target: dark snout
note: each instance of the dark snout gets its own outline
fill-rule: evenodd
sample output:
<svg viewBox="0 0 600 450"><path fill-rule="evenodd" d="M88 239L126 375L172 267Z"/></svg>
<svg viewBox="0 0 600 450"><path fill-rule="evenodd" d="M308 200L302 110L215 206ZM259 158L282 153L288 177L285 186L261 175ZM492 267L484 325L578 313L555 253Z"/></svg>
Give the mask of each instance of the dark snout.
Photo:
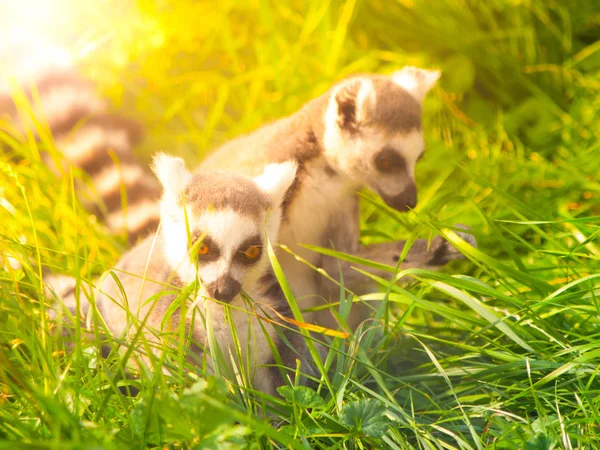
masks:
<svg viewBox="0 0 600 450"><path fill-rule="evenodd" d="M240 292L241 286L239 282L233 278L229 276L222 276L212 283L206 286L207 291L210 296L215 299L221 301L225 302L229 302Z"/></svg>
<svg viewBox="0 0 600 450"><path fill-rule="evenodd" d="M381 196L386 203L391 207L399 211L407 211L416 207L417 203L417 190L415 184L410 184L404 191L399 194L395 196L388 196L381 194Z"/></svg>

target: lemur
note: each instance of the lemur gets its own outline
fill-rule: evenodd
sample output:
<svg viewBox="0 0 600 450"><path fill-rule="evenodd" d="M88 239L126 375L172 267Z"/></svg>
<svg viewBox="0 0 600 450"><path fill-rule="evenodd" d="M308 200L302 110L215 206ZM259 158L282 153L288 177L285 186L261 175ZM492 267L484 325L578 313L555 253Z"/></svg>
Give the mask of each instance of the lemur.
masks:
<svg viewBox="0 0 600 450"><path fill-rule="evenodd" d="M281 322L278 317L291 315L288 304L271 268L266 248L267 238L276 243L281 217L281 203L295 176L296 162L266 165L262 174L255 178L221 171L202 171L193 175L187 171L182 159L160 154L154 158L154 170L163 187L161 206L161 225L157 236L149 236L124 255L113 270L100 282L95 304L110 330L118 336L145 323L143 334L150 341L156 341L155 335L178 337L182 307L172 310L177 295L172 291L185 289L199 280L199 289L191 293L186 305L186 333L191 335L190 356L198 353L213 354L204 350L216 342L227 361L235 354L233 329L238 334L242 354L236 363L249 362L248 372L255 388L274 395L277 387L285 383L268 340L273 343L285 367L294 369L299 359L303 373L313 376L317 374L303 337L289 330L276 328L268 317ZM209 324L214 333L214 341L209 341ZM241 292L247 294L252 301L242 299ZM228 314L234 326L227 324ZM197 354L190 362L198 362Z"/></svg>
<svg viewBox="0 0 600 450"><path fill-rule="evenodd" d="M160 186L147 169L135 159L132 150L141 140L143 135L142 128L136 121L111 112L108 103L99 96L93 84L78 73L68 51L41 37L31 36L15 40L13 36L6 37L0 44L0 129L18 133L33 132L37 137L45 131L36 128L36 122L46 125L53 137L56 148L64 155L61 162L67 162L81 169L91 178L92 189L85 189L82 198L92 209L95 214L102 215L112 233L126 232L131 243L135 243L138 238L155 230L158 225ZM17 105L18 92L24 93L31 106L31 115ZM50 151L43 155L46 162L59 172L65 168L56 165Z"/></svg>
<svg viewBox="0 0 600 450"><path fill-rule="evenodd" d="M390 76L376 75L355 76L342 81L323 95L309 102L298 112L230 142L216 150L201 164L200 169L225 168L252 175L260 172L265 165L292 159L299 165L296 176L283 202L283 220L278 240L310 264L323 269L335 278L341 269L346 287L360 290L365 277L352 269L350 265L303 248L302 244L332 247L338 251L395 266L405 244L401 241L362 247L360 243L358 190L367 186L377 192L389 206L399 211L405 211L417 205L417 192L414 176L415 165L425 152L421 118L423 98L439 79L440 72L406 67ZM280 252L279 258L299 303L304 310L339 297L339 287L288 252ZM428 248L426 241L419 241L402 263L402 267L437 267L460 254L440 238L434 247ZM328 311L315 318L323 324L336 325ZM355 315L349 319L354 325L365 317L365 311L356 310ZM473 243L472 236L462 235Z"/></svg>

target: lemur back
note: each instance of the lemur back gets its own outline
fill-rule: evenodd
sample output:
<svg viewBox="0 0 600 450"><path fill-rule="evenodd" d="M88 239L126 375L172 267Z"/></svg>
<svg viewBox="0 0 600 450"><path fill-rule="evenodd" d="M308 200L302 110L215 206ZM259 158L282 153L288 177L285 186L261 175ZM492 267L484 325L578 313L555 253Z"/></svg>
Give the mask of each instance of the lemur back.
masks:
<svg viewBox="0 0 600 450"><path fill-rule="evenodd" d="M296 172L295 163L285 163L268 166L260 177L254 178L222 172L203 172L193 176L185 170L182 160L161 155L155 159L155 170L163 186L161 229L156 238L148 237L126 254L112 271L113 275L105 275L95 301L99 311L111 330L118 335L133 330L145 322L144 335L150 343L178 338L183 309L187 310L184 320L190 347L190 362L197 363L202 356L213 355L215 350L222 352L226 361L236 354L235 336L239 339L242 356L237 362L251 361L247 370L255 388L276 395L276 388L285 382L269 343L271 339L285 367L293 369L297 359L302 361L303 372L316 376L303 336L272 324L281 316L290 316L289 306L272 272L266 250L266 238L276 241L281 215L280 203ZM184 302L185 307L172 307L180 292L198 281L196 288ZM240 292L247 294L253 301L244 300ZM212 347L216 342L219 350Z"/></svg>
<svg viewBox="0 0 600 450"><path fill-rule="evenodd" d="M7 48L0 46L0 128L5 121L7 131L17 130L21 133L33 132L37 135L43 131L36 128L36 122L47 125L57 149L63 154L60 163L70 164L81 169L91 178L92 189L84 189L81 196L92 212L102 216L112 233L126 232L131 242L157 228L159 213L157 203L160 196L160 186L145 167L137 161L132 149L141 141L143 134L141 126L135 121L110 111L108 103L99 96L92 84L77 72L66 50L47 43L40 38ZM23 93L32 108L32 117L17 107L19 92ZM50 155L46 152L44 161L59 171Z"/></svg>

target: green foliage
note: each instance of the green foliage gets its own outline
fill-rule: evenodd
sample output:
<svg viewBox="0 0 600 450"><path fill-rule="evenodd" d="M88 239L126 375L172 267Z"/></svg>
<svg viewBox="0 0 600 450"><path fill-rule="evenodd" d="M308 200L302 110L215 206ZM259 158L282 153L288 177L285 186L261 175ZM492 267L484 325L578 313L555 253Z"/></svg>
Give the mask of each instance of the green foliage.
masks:
<svg viewBox="0 0 600 450"><path fill-rule="evenodd" d="M279 400L248 390L244 380L201 381L190 367L178 367L177 377L158 372L129 381L124 373L130 341L97 334L84 340L85 327L49 322L39 267L75 275L83 284L111 266L125 248L123 239L113 238L76 199L74 185L86 178L74 170L55 176L40 159L40 148L54 150L47 132L37 144L32 135L16 137L0 128L0 278L0 447L47 448L134 448L141 447L252 448L595 448L600 447L598 359L600 352L600 244L599 124L600 114L600 5L596 0L552 1L367 0L319 2L310 0L227 2L141 0L137 2L62 2L65 13L60 25L44 29L68 37L84 68L119 110L141 119L149 135L140 153L143 157L158 149L183 155L192 165L218 144L293 111L343 77L359 72L389 73L405 64L443 69L443 79L424 104L427 153L417 170L420 203L413 213L397 214L371 193L363 193L361 228L363 243L442 234L469 258L437 273L424 270L387 268L397 281L359 299L341 295L340 317L347 317L348 301L382 302L386 310L346 339L337 337L326 344L331 351L322 362L320 383L314 388L282 387ZM469 224L480 245L474 250L454 233L457 223ZM179 349L165 349L166 361L181 361ZM141 390L137 397L124 395L118 390L128 386ZM112 349L108 358L96 357L101 346ZM21 261L22 269L12 269L8 257ZM340 255L360 268L363 262ZM21 101L19 107L26 115L29 106Z"/></svg>
<svg viewBox="0 0 600 450"><path fill-rule="evenodd" d="M323 408L326 404L324 399L319 394L309 387L303 386L297 386L293 387L289 386L283 386L277 389L281 396L288 402L298 406L301 408Z"/></svg>
<svg viewBox="0 0 600 450"><path fill-rule="evenodd" d="M365 399L346 404L340 414L340 420L341 424L349 428L352 432L376 438L381 438L387 430L389 423L385 415L385 410L379 401L374 399Z"/></svg>
<svg viewBox="0 0 600 450"><path fill-rule="evenodd" d="M194 444L196 448L233 449L243 444L243 438L248 432L247 428L234 424L234 419L225 407L215 407L214 403L226 400L227 389L224 382L217 383L215 379L210 379L210 384L204 380L200 380L185 390L181 396L177 396L171 392L149 392L144 394L131 414L131 433L136 441L148 445L155 446L176 442L184 442L188 444Z"/></svg>

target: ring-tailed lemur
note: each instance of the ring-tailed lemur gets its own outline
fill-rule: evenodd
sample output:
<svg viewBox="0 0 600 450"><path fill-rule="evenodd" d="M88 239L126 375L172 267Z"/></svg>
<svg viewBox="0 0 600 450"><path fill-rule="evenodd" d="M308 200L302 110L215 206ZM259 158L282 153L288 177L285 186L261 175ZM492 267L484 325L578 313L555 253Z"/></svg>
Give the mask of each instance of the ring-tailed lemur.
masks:
<svg viewBox="0 0 600 450"><path fill-rule="evenodd" d="M15 40L10 34L0 42L0 128L3 120L10 123L7 129L38 133L35 123L47 124L58 150L63 153L65 161L84 170L91 179L93 188L84 191L83 200L90 205L93 212L102 215L110 230L115 233L127 232L130 242L135 242L138 237L156 229L158 224L159 210L157 202L160 196L160 186L148 170L135 159L131 149L142 139L142 130L139 124L132 120L110 112L108 105L96 92L92 83L81 76L73 66L70 55L65 49L52 44L40 37L30 36L26 39ZM19 109L14 99L15 87L26 95L32 109L32 116ZM53 162L46 153L45 160L52 166Z"/></svg>
<svg viewBox="0 0 600 450"><path fill-rule="evenodd" d="M290 316L289 306L272 271L266 249L266 238L276 241L281 217L281 205L286 191L294 179L296 164L292 162L270 165L256 178L224 172L202 172L192 175L185 169L183 160L161 154L154 159L154 169L163 187L161 225L157 240L151 235L124 255L111 274L104 276L96 296L96 306L109 327L117 336L145 321L144 336L154 343L157 330L162 339L179 336L182 306L172 307L178 295L172 292L189 286L199 279L199 288L186 303L186 333L191 336L190 355L195 353L214 354L204 350L216 342L227 361L234 357L238 365L248 363L253 386L272 395L285 382L269 343L271 339L285 367L295 369L297 359L302 362L302 372L313 376L317 375L302 335L276 327L270 317L276 322L278 315ZM240 341L241 358L236 358L233 329ZM249 303L240 294L243 290L252 299ZM209 329L213 330L215 340L211 342Z"/></svg>
<svg viewBox="0 0 600 450"><path fill-rule="evenodd" d="M298 163L298 171L283 203L283 221L278 240L312 265L323 268L332 276L337 276L341 267L346 286L352 289L364 283L364 277L352 269L349 265L305 249L300 244L332 247L338 251L395 266L405 242L395 242L373 246L360 246L358 191L366 186L377 192L388 205L400 211L405 211L417 204L417 191L414 178L415 165L425 151L421 121L422 100L439 78L440 72L406 67L390 76L368 75L346 79L321 96L309 102L298 112L230 142L219 148L202 163L200 168L227 168L252 175L261 171L265 165L292 159ZM306 309L339 297L339 288L290 254L281 252L280 259L299 304ZM435 267L461 255L444 241L438 240L437 247L429 248L422 240L409 254L401 267ZM332 327L332 318L327 311L316 319ZM356 313L351 320L354 324L365 317L364 311ZM462 234L473 242L472 237Z"/></svg>

